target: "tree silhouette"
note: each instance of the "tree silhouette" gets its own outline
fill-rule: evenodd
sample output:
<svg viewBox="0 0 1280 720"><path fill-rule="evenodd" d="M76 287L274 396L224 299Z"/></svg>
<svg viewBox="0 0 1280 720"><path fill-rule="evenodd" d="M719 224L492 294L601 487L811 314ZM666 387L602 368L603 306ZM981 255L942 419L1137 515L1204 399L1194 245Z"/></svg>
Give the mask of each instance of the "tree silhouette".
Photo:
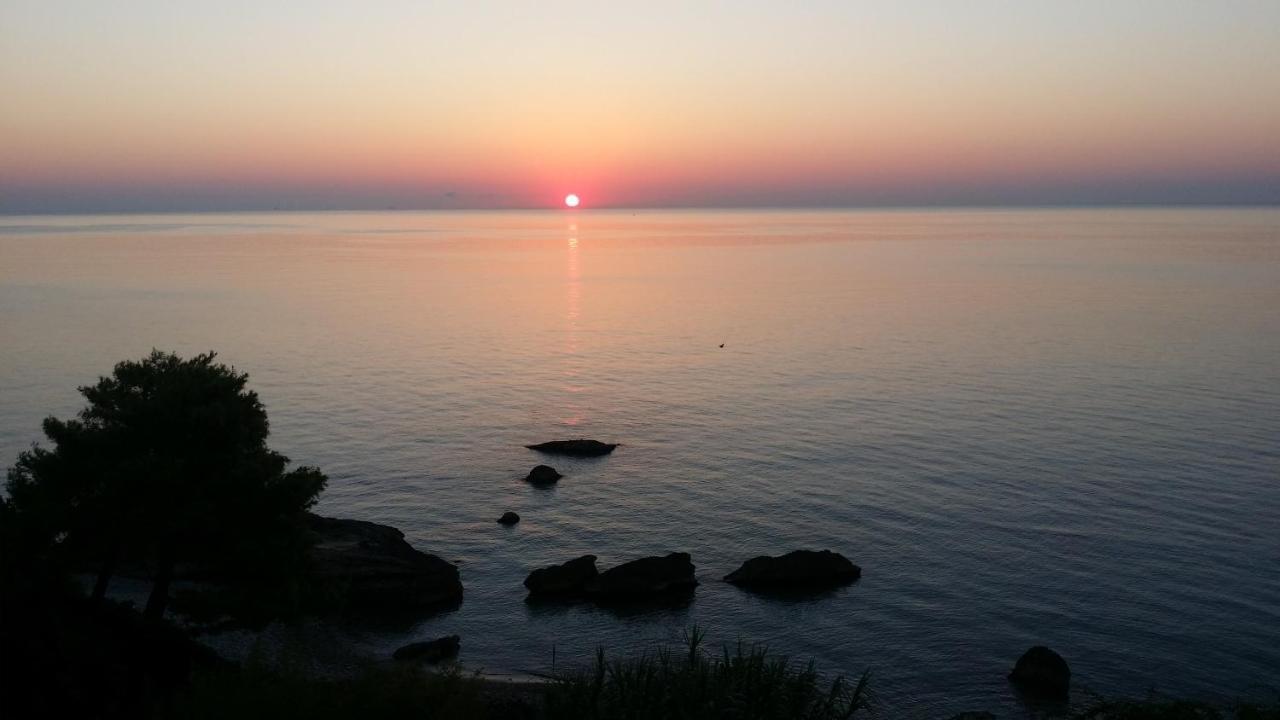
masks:
<svg viewBox="0 0 1280 720"><path fill-rule="evenodd" d="M45 419L43 428L52 448L35 447L21 454L7 477L10 511L70 556L98 562L99 572L93 595L101 598L121 558L144 558L153 566L154 584L143 615L156 619L164 614L176 566L184 562L214 573L245 564L263 571L269 560L300 559L301 512L313 505L327 478L314 467L287 470L289 459L265 446L269 428L266 412L256 393L246 388L248 376L217 362L212 352L184 359L175 354L155 351L142 360L117 363L111 375L79 390L89 403L74 420Z"/></svg>

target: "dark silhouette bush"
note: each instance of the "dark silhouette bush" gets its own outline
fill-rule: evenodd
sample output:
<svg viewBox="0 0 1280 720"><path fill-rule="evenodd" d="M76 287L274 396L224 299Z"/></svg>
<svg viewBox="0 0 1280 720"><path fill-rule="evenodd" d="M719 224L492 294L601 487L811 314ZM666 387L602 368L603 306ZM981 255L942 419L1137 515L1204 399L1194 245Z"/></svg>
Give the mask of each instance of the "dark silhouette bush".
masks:
<svg viewBox="0 0 1280 720"><path fill-rule="evenodd" d="M313 504L327 481L316 468L287 469L288 458L266 447L269 428L266 412L256 393L246 389L248 376L218 362L212 352L186 359L156 350L143 360L120 362L109 376L79 390L89 403L74 420L45 419L43 429L51 448L36 446L20 455L8 474L6 522L13 522L24 551L68 563L95 564L98 574L93 596L100 599L121 560L142 561L153 571L154 585L143 615L160 618L168 605L170 583L180 562L212 576L267 577L302 564L306 548L300 514Z"/></svg>
<svg viewBox="0 0 1280 720"><path fill-rule="evenodd" d="M546 692L547 717L604 720L635 718L744 719L789 719L824 720L847 719L868 708L868 671L853 685L840 676L829 684L824 682L812 663L797 666L758 647L739 646L732 653L726 646L720 655L707 655L701 648L703 635L696 626L686 633L686 646L680 654L664 647L651 654L627 660L608 660L601 649L590 669L560 675Z"/></svg>

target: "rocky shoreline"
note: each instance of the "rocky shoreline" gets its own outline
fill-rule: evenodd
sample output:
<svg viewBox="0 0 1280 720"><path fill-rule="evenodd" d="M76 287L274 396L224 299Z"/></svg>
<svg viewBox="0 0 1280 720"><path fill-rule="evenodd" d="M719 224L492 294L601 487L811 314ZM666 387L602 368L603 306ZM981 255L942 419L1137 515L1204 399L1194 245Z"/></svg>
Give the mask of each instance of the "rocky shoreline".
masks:
<svg viewBox="0 0 1280 720"><path fill-rule="evenodd" d="M311 543L304 577L309 587L337 600L336 609L349 613L389 611L398 612L433 613L460 607L465 592L457 565L411 546L398 528L362 520L331 518L307 512L304 521ZM530 603L658 604L692 596L698 585L692 556L684 551L662 555L637 558L600 571L596 566L597 556L589 554L530 571L523 584ZM858 581L863 569L839 553L829 550L798 549L774 556L758 556L744 560L738 568L722 576L722 581L752 593L800 593L814 595ZM1007 676L1009 681L1025 695L1063 702L1069 693L1070 671L1061 656L1044 646L1035 646L1022 655ZM456 660L464 639L452 635L408 643L392 653L395 662L432 665ZM619 445L589 440L571 440L527 446L539 452L580 457L603 457ZM515 695L526 698L539 692L537 678L517 681L518 689L511 690L512 681L489 677L484 684L499 696ZM535 486L548 486L564 476L549 465L537 465L524 480ZM498 522L511 530L521 518L513 512L505 512ZM956 718L982 718L985 713L965 713Z"/></svg>
<svg viewBox="0 0 1280 720"><path fill-rule="evenodd" d="M397 528L368 521L331 518L309 513L304 518L312 544L306 577L314 584L341 598L344 609L387 609L420 610L455 606L462 601L463 585L456 565L412 547ZM597 602L638 602L693 591L698 583L690 553L675 552L662 556L638 558L600 572L595 566L596 555L588 555L530 572L524 583L530 597L541 599L590 599ZM724 576L725 581L748 590L813 590L834 587L858 580L862 569L840 554L828 550L814 551L801 549L777 557L761 556L744 561L738 569ZM544 442L526 447L540 452L580 457L599 457L613 452L620 444L583 439ZM536 465L524 480L534 485L549 485L564 477L549 465ZM510 528L521 520L518 514L507 511L497 521Z"/></svg>
<svg viewBox="0 0 1280 720"><path fill-rule="evenodd" d="M337 599L340 610L356 612L374 610L431 611L455 608L462 603L463 587L457 566L438 557L411 547L397 528L367 521L330 518L308 513L305 520L312 543L307 570L308 584ZM698 587L692 556L686 552L673 552L665 555L637 558L600 571L594 555L585 555L559 564L531 570L524 582L527 602L590 602L600 605L659 604L690 597ZM777 556L762 556L745 560L739 568L723 576L723 581L753 593L815 592L845 585L861 578L861 568L836 551L799 549ZM580 458L600 458L610 454L621 445L590 439L553 440L525 446L540 453ZM438 660L456 656L459 643L456 636L409 644L397 650L397 657ZM564 477L556 468L538 463L523 480L537 487L551 486ZM521 516L508 510L496 522L514 529Z"/></svg>
<svg viewBox="0 0 1280 720"><path fill-rule="evenodd" d="M306 520L313 543L307 575L320 588L341 599L342 610L388 609L421 610L441 609L456 606L462 602L463 588L457 566L436 556L417 550L404 540L403 532L393 527L366 521L330 518L308 513Z"/></svg>

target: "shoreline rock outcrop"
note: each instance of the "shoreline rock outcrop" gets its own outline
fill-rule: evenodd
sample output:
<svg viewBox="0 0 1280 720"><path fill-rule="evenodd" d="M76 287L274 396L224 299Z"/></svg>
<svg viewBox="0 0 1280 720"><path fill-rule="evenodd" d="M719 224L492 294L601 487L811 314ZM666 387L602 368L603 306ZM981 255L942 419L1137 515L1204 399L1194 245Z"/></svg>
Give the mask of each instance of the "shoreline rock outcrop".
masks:
<svg viewBox="0 0 1280 720"><path fill-rule="evenodd" d="M554 468L546 465L538 465L531 469L527 476L525 477L525 481L537 486L545 486L554 484L564 476Z"/></svg>
<svg viewBox="0 0 1280 720"><path fill-rule="evenodd" d="M861 577L861 569L842 555L826 550L819 551L797 550L777 557L761 556L745 561L738 569L723 578L727 582L749 589L794 590L831 588L853 582Z"/></svg>
<svg viewBox="0 0 1280 720"><path fill-rule="evenodd" d="M594 555L585 555L561 564L537 569L531 572L524 581L524 586L528 589L530 597L555 597L562 598L582 596L585 592L587 584L598 576Z"/></svg>
<svg viewBox="0 0 1280 720"><path fill-rule="evenodd" d="M393 659L399 661L422 662L432 664L454 658L458 655L460 648L460 638L457 634L433 640L408 644L396 650L393 654Z"/></svg>
<svg viewBox="0 0 1280 720"><path fill-rule="evenodd" d="M698 584L694 574L695 568L688 553L671 553L665 556L653 556L627 562L604 571L586 585L587 596L600 602L644 600L659 596L693 591Z"/></svg>
<svg viewBox="0 0 1280 720"><path fill-rule="evenodd" d="M617 443L605 443L590 439L575 439L552 441L525 446L529 449L548 454L554 454L585 458L603 456L612 452L618 445Z"/></svg>
<svg viewBox="0 0 1280 720"><path fill-rule="evenodd" d="M463 588L457 567L441 558L415 549L405 540L402 532L394 527L366 521L330 518L308 513L305 521L314 543L310 551L308 577L325 592L333 593L346 610L377 609L396 609L415 610L447 607L461 603Z"/></svg>
<svg viewBox="0 0 1280 720"><path fill-rule="evenodd" d="M1009 674L1008 679L1026 693L1045 699L1065 701L1068 697L1070 684L1070 669L1065 660L1056 652L1045 646L1033 646L1018 659L1013 670Z"/></svg>

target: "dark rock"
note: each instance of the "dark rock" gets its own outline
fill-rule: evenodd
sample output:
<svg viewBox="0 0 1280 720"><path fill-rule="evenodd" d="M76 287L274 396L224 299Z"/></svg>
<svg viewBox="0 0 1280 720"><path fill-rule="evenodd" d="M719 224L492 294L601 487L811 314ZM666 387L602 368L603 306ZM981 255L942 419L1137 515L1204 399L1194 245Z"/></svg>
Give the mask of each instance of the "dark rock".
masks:
<svg viewBox="0 0 1280 720"><path fill-rule="evenodd" d="M995 716L991 713L987 711L966 711L953 716L948 720L995 720Z"/></svg>
<svg viewBox="0 0 1280 720"><path fill-rule="evenodd" d="M517 523L520 521L520 517L516 512L507 511L496 521L501 524L509 526Z"/></svg>
<svg viewBox="0 0 1280 720"><path fill-rule="evenodd" d="M1047 699L1066 700L1069 692L1070 678L1070 671L1066 662L1059 654L1044 646L1035 646L1024 652L1007 678L1024 691Z"/></svg>
<svg viewBox="0 0 1280 720"><path fill-rule="evenodd" d="M692 590L697 584L694 574L694 566L688 553L672 553L662 557L647 557L622 564L604 572L586 585L587 594L598 600L622 600L643 599L663 594Z"/></svg>
<svg viewBox="0 0 1280 720"><path fill-rule="evenodd" d="M603 443L595 440L583 439L569 440L551 441L525 447L544 453L564 455L576 457L597 457L610 454L619 444Z"/></svg>
<svg viewBox="0 0 1280 720"><path fill-rule="evenodd" d="M831 587L852 582L860 577L861 569L842 555L826 550L819 551L797 550L778 557L760 556L744 562L742 566L723 578L729 583L750 588L790 589Z"/></svg>
<svg viewBox="0 0 1280 720"><path fill-rule="evenodd" d="M441 558L416 550L405 541L402 532L392 527L364 521L328 518L307 513L306 521L314 543L310 553L309 579L319 585L321 591L341 596L344 609L398 609L415 610L454 605L461 601L463 590L457 567Z"/></svg>
<svg viewBox="0 0 1280 720"><path fill-rule="evenodd" d="M563 477L560 473L550 466L544 465L537 465L529 472L524 481L537 485L548 485L553 484Z"/></svg>
<svg viewBox="0 0 1280 720"><path fill-rule="evenodd" d="M549 596L569 596L583 594L588 583L599 575L595 565L596 555L585 555L559 565L551 566L535 570L529 574L523 584L529 591L530 595Z"/></svg>
<svg viewBox="0 0 1280 720"><path fill-rule="evenodd" d="M401 661L410 661L430 663L435 663L456 657L460 648L460 636L453 635L433 640L408 644L396 650L393 654L393 659Z"/></svg>

